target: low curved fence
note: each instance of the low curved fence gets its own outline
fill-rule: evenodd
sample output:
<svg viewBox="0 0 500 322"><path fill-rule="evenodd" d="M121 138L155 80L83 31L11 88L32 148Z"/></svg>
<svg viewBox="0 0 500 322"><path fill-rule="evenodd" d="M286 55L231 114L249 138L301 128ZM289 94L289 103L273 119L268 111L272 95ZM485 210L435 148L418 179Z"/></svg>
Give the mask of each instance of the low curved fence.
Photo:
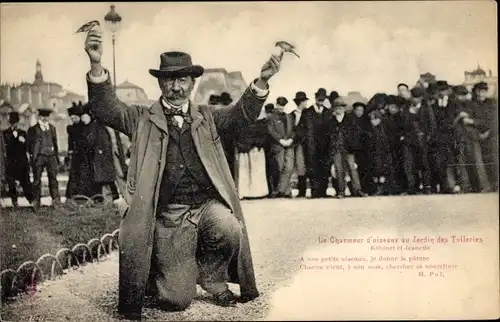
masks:
<svg viewBox="0 0 500 322"><path fill-rule="evenodd" d="M48 280L54 280L62 276L67 274L72 270L76 270L89 263L97 263L107 259L112 252L118 250L119 246L118 244L119 228L112 232L106 233L99 238L90 239L87 243L79 243L70 248L61 248L54 254L47 253L41 256L35 261L27 261L21 264L16 270L12 269L7 269L0 272L1 283L0 284L0 291L2 300L13 300L23 294L36 292L38 285ZM97 196L90 198L83 196L75 196L74 201L79 201L81 207L87 207L94 203Z"/></svg>

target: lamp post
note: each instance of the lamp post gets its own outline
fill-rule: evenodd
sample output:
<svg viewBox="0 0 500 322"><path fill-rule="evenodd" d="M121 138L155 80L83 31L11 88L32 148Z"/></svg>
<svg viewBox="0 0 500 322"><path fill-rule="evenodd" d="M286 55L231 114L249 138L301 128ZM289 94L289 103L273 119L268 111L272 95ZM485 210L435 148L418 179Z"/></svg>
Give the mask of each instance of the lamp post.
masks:
<svg viewBox="0 0 500 322"><path fill-rule="evenodd" d="M119 29L121 24L122 18L115 10L115 5L110 5L110 11L105 15L104 19L106 27L111 33L112 35L113 59L113 83L115 94L117 85L116 80L116 71L115 54L115 50L116 34ZM119 161L123 172L125 173L126 166L125 161L125 156L119 132L118 131L114 131L117 146Z"/></svg>

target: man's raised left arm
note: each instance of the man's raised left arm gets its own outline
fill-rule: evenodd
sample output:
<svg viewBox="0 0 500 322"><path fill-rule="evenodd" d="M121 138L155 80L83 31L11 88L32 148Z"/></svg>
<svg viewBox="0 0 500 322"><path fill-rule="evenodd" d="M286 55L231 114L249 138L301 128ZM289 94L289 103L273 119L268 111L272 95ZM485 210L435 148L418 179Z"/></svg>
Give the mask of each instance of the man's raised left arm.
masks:
<svg viewBox="0 0 500 322"><path fill-rule="evenodd" d="M269 80L279 71L280 65L280 59L272 55L271 58L263 65L260 76L252 82L238 101L233 107L228 110L214 110L214 120L218 130L222 132L226 129L230 128L236 123L249 124L255 122L261 112L263 105L269 94Z"/></svg>

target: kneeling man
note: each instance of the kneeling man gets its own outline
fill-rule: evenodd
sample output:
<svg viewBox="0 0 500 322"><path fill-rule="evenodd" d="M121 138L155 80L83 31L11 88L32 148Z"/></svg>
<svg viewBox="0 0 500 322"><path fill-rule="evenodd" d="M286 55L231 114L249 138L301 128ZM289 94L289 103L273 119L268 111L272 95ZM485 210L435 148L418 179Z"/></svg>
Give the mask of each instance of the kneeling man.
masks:
<svg viewBox="0 0 500 322"><path fill-rule="evenodd" d="M259 78L253 81L241 98L231 109L212 109L207 106L197 106L188 100L196 79L204 73L203 67L192 64L190 55L180 52L167 52L160 55L160 68L148 70L157 79L162 95L151 107L129 106L119 100L113 90L108 71L101 66L102 46L102 33L97 25L87 35L85 49L90 59L91 69L87 76L89 99L93 115L104 124L131 137L132 145L125 196L128 206L120 224L119 312L130 318L140 318L146 292L154 295L163 309L182 310L188 307L196 293L197 283L213 295L216 303L223 306L254 299L258 296L247 232L239 200L219 135L237 124L247 124L257 119L269 91L268 80L279 71L280 59L273 56L263 66ZM228 288L227 282L239 283L241 293L239 300Z"/></svg>

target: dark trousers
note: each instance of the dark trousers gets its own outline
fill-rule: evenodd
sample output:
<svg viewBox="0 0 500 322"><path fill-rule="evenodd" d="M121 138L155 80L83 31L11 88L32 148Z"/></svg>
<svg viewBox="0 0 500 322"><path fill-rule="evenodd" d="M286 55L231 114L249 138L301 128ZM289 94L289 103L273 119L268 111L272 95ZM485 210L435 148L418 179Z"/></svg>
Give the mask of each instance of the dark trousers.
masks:
<svg viewBox="0 0 500 322"><path fill-rule="evenodd" d="M360 178L361 189L363 192L370 193L374 192L375 188L373 184L372 178L372 174L370 173L369 162L369 155L366 151L362 150L356 150L354 153L355 161L358 166L357 170Z"/></svg>
<svg viewBox="0 0 500 322"><path fill-rule="evenodd" d="M433 166L432 171L431 185L434 191L436 191L436 186L439 185L439 192L442 193L451 192L455 186L456 180L452 164L454 163L454 148L452 142L432 142L430 146L430 162Z"/></svg>
<svg viewBox="0 0 500 322"><path fill-rule="evenodd" d="M478 192L483 191L489 191L491 188L483 158L480 143L477 141L466 138L458 144L457 159L460 185L462 190L466 192L471 191Z"/></svg>
<svg viewBox="0 0 500 322"><path fill-rule="evenodd" d="M406 190L408 185L404 169L404 160L403 145L396 144L391 147L392 165L391 169L390 188L391 192L397 194L402 192Z"/></svg>
<svg viewBox="0 0 500 322"><path fill-rule="evenodd" d="M348 172L350 176L352 184L350 188L351 195L358 193L361 191L360 181L358 173L355 162L354 154L348 153L345 151L335 153L333 159L336 172L337 182L336 190L338 195L344 195L346 184L345 177L345 173Z"/></svg>
<svg viewBox="0 0 500 322"><path fill-rule="evenodd" d="M278 188L279 182L280 173L279 172L279 168L275 155L270 147L266 147L265 151L266 171L266 178L269 194L272 195L276 193Z"/></svg>
<svg viewBox="0 0 500 322"><path fill-rule="evenodd" d="M324 164L319 164L317 168L318 169L314 169L309 177L311 185L311 198L320 198L328 196L326 193L328 186L330 174L330 166L325 161Z"/></svg>
<svg viewBox="0 0 500 322"><path fill-rule="evenodd" d="M208 292L215 295L228 289L228 269L231 259L239 253L240 237L240 226L237 220L228 208L217 200L211 200L199 206L172 204L167 206L168 211L157 214L155 233L155 242L153 248L152 262L148 293L157 297L159 302L171 308L181 310L187 308L196 294L196 287L197 283Z"/></svg>
<svg viewBox="0 0 500 322"><path fill-rule="evenodd" d="M43 155L39 155L36 159L33 167L34 179L33 185L34 191L34 201L40 202L41 196L41 180L42 174L45 168L47 171L48 181L50 194L53 201L59 201L60 197L57 178L58 164L57 156L54 155L50 156Z"/></svg>
<svg viewBox="0 0 500 322"><path fill-rule="evenodd" d="M424 187L429 188L431 187L431 171L429 163L429 158L427 145L423 138L418 138L417 144L407 144L403 146L404 160L404 168L409 190L413 192L419 191L420 181L418 175L420 171L422 177L422 183Z"/></svg>
<svg viewBox="0 0 500 322"><path fill-rule="evenodd" d="M30 203L33 201L33 192L32 185L30 181L29 170L29 166L24 166L20 167L14 166L8 166L6 173L6 180L8 185L9 191L9 195L13 203L17 203L18 196L16 186L16 180L19 181L24 193L24 195Z"/></svg>

